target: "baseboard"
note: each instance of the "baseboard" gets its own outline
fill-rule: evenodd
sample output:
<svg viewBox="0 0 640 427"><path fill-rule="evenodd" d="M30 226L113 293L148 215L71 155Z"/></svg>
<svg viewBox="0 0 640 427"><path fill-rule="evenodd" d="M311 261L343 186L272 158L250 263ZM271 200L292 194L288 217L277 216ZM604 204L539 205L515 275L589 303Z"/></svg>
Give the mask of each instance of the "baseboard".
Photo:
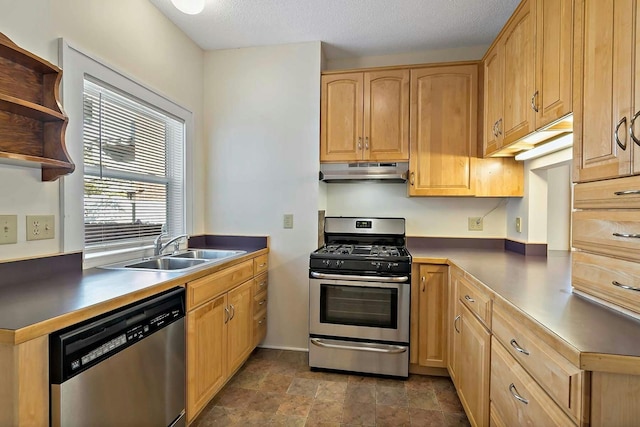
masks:
<svg viewBox="0 0 640 427"><path fill-rule="evenodd" d="M449 377L450 376L446 368L433 367L426 367L415 364L409 364L409 373L414 374L424 375L435 376Z"/></svg>
<svg viewBox="0 0 640 427"><path fill-rule="evenodd" d="M292 347L284 346L264 345L259 345L258 348L271 349L276 350L297 351L304 352L308 352L308 348L304 348Z"/></svg>

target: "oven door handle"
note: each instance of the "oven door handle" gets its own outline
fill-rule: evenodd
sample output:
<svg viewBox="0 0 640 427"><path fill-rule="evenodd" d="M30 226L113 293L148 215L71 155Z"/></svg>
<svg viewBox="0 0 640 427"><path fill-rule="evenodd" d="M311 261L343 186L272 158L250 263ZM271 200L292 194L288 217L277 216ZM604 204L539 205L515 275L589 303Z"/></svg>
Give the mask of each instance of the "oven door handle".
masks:
<svg viewBox="0 0 640 427"><path fill-rule="evenodd" d="M310 338L311 343L319 347L325 348L329 348L360 351L381 353L390 354L398 354L406 352L408 348L403 346L378 344L372 343L361 343L363 344L354 343L354 345L339 345L326 343L318 338Z"/></svg>
<svg viewBox="0 0 640 427"><path fill-rule="evenodd" d="M399 283L404 283L410 280L408 276L391 277L379 276L363 276L353 275L331 274L320 273L311 271L313 272L310 273L313 278L319 279L332 280L352 280L372 282Z"/></svg>

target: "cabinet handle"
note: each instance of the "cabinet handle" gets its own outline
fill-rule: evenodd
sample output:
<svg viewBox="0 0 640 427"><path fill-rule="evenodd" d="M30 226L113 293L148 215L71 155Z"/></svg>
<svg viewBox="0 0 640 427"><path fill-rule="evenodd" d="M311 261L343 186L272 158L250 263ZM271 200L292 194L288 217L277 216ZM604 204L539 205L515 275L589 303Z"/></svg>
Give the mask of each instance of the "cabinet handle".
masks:
<svg viewBox="0 0 640 427"><path fill-rule="evenodd" d="M632 238L640 238L640 234L626 233L619 233L615 232L617 233L612 233L614 237Z"/></svg>
<svg viewBox="0 0 640 427"><path fill-rule="evenodd" d="M496 121L495 123L494 121L493 129L493 133L494 137L496 137L497 139L498 133L497 127L498 125L498 121Z"/></svg>
<svg viewBox="0 0 640 427"><path fill-rule="evenodd" d="M457 333L460 333L460 331L457 327L457 321L460 320L461 316L462 315L457 315L454 320L453 324L454 328Z"/></svg>
<svg viewBox="0 0 640 427"><path fill-rule="evenodd" d="M426 291L425 290L425 283L426 279L425 276L423 276L421 277L422 287L422 292Z"/></svg>
<svg viewBox="0 0 640 427"><path fill-rule="evenodd" d="M261 282L258 286L259 288L263 288L266 284L266 281Z"/></svg>
<svg viewBox="0 0 640 427"><path fill-rule="evenodd" d="M636 144L640 146L640 141L635 135L633 130L635 122L635 121L640 115L640 111L636 112L632 119L630 123L629 129L629 133L631 137L631 138Z"/></svg>
<svg viewBox="0 0 640 427"><path fill-rule="evenodd" d="M362 149L362 137L358 137L358 140L357 149L360 150Z"/></svg>
<svg viewBox="0 0 640 427"><path fill-rule="evenodd" d="M625 116L618 122L615 128L614 137L617 144L622 150L626 150L627 146L626 141L626 139L624 144L620 141L618 133L619 131L620 126L624 123L626 123L626 116Z"/></svg>
<svg viewBox="0 0 640 427"><path fill-rule="evenodd" d="M231 304L229 305L231 309L230 314L231 312L229 320L232 320L234 318L235 314L235 307Z"/></svg>
<svg viewBox="0 0 640 427"><path fill-rule="evenodd" d="M224 310L225 314L225 318L224 322L226 325L230 319L229 314L230 316L230 313L227 307L225 307Z"/></svg>
<svg viewBox="0 0 640 427"><path fill-rule="evenodd" d="M502 124L503 120L501 117L498 121L498 135L502 135Z"/></svg>
<svg viewBox="0 0 640 427"><path fill-rule="evenodd" d="M266 320L266 318L264 318L258 321L259 326L260 325L262 325Z"/></svg>
<svg viewBox="0 0 640 427"><path fill-rule="evenodd" d="M465 295L464 299L470 302L470 303L474 303L475 301L476 300L472 298L468 295Z"/></svg>
<svg viewBox="0 0 640 427"><path fill-rule="evenodd" d="M515 398L521 402L525 404L527 404L530 402L519 394L514 384L512 382L509 387L509 390L510 392L513 396Z"/></svg>
<svg viewBox="0 0 640 427"><path fill-rule="evenodd" d="M415 180L415 173L413 172L411 172L410 177L410 183L413 187Z"/></svg>
<svg viewBox="0 0 640 427"><path fill-rule="evenodd" d="M529 351L526 350L520 347L515 339L512 339L510 342L511 346L517 351L526 355L530 355Z"/></svg>
<svg viewBox="0 0 640 427"><path fill-rule="evenodd" d="M618 191L614 193L616 196L631 195L636 195L640 194L640 190L626 190L622 191Z"/></svg>
<svg viewBox="0 0 640 427"><path fill-rule="evenodd" d="M627 285L625 285L621 283L614 280L612 283L613 285L624 289L629 290L640 292L640 288L634 287Z"/></svg>
<svg viewBox="0 0 640 427"><path fill-rule="evenodd" d="M260 264L258 267L261 268L265 267L267 264L265 263Z"/></svg>
<svg viewBox="0 0 640 427"><path fill-rule="evenodd" d="M539 108L537 106L536 99L539 93L540 92L536 90L534 94L532 95L531 100L531 108L532 108L534 112L538 113L539 112Z"/></svg>
<svg viewBox="0 0 640 427"><path fill-rule="evenodd" d="M365 150L369 150L369 137L365 137Z"/></svg>
<svg viewBox="0 0 640 427"><path fill-rule="evenodd" d="M262 300L257 304L262 305L266 302L266 300Z"/></svg>

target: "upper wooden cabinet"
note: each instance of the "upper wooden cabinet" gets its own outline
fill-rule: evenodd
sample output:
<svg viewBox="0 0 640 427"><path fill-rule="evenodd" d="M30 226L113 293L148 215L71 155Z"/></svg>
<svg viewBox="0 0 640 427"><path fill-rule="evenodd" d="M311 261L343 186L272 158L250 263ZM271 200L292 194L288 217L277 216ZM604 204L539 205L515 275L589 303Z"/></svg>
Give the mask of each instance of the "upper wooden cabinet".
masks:
<svg viewBox="0 0 640 427"><path fill-rule="evenodd" d="M68 120L59 103L59 88L63 71L54 65L17 46L0 32L0 158L18 162L22 164L36 164L42 167L42 181L52 181L63 175L73 172L75 167L68 155L65 144L65 132Z"/></svg>
<svg viewBox="0 0 640 427"><path fill-rule="evenodd" d="M571 61L572 47L573 0L523 0L483 60L484 82L484 155L512 155L523 148L506 149L533 132L551 125L572 111ZM559 126L558 131L567 131L565 127Z"/></svg>
<svg viewBox="0 0 640 427"><path fill-rule="evenodd" d="M474 195L475 183L475 163L477 152L477 64L467 64L438 67L411 69L411 108L410 117L411 139L410 176L409 194L413 196L420 195L440 196L461 195Z"/></svg>
<svg viewBox="0 0 640 427"><path fill-rule="evenodd" d="M634 83L640 80L640 36L637 28L640 16L640 10L636 11L636 2L632 0L577 0L575 11L575 42L576 50L574 58L574 181L590 181L640 173L640 126L635 123L640 111L640 86Z"/></svg>
<svg viewBox="0 0 640 427"><path fill-rule="evenodd" d="M321 93L321 131L320 158L321 162L390 161L406 161L409 157L409 70L387 70L323 75Z"/></svg>

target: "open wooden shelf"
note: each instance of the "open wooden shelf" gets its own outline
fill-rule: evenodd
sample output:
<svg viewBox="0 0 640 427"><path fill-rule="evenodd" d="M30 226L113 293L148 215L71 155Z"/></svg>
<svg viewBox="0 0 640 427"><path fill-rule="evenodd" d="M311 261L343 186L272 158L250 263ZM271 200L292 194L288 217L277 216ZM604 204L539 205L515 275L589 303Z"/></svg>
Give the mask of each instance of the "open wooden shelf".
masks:
<svg viewBox="0 0 640 427"><path fill-rule="evenodd" d="M65 144L65 132L68 120L59 102L59 88L63 71L54 65L19 47L0 32L0 162L5 163L40 167L42 172L41 176L43 181L52 181L63 175L73 172L75 167L67 152Z"/></svg>

